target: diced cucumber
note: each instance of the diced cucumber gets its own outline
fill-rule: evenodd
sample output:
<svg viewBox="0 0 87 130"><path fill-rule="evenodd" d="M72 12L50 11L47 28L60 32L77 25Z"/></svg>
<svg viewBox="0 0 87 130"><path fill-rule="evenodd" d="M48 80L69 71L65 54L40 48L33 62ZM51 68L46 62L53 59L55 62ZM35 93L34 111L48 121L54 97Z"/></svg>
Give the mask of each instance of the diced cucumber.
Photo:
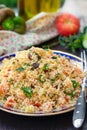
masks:
<svg viewBox="0 0 87 130"><path fill-rule="evenodd" d="M87 32L84 36L82 44L85 49L87 49Z"/></svg>

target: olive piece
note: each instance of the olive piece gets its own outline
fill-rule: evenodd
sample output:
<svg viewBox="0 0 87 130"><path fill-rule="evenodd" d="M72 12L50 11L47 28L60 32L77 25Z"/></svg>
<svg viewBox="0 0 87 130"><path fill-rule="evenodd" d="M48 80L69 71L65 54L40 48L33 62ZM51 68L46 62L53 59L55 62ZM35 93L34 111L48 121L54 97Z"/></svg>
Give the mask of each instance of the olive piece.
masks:
<svg viewBox="0 0 87 130"><path fill-rule="evenodd" d="M39 63L37 62L36 62L31 65L33 66L32 69L35 69L39 67Z"/></svg>
<svg viewBox="0 0 87 130"><path fill-rule="evenodd" d="M30 59L31 61L32 57L32 56L29 52L28 55L28 59Z"/></svg>

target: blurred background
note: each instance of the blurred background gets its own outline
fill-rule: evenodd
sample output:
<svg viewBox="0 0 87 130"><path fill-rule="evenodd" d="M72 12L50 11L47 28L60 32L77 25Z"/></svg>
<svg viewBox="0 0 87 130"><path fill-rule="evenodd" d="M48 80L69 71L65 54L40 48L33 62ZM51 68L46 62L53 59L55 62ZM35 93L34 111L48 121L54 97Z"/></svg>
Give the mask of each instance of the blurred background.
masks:
<svg viewBox="0 0 87 130"><path fill-rule="evenodd" d="M41 12L54 12L58 10L63 4L65 0L53 0L55 1L49 0L41 0L43 1L37 0L31 0L33 1L29 0L0 0L0 5L4 5L13 9L14 9L16 16L18 15L22 16L25 20L29 20L27 19L31 18L37 14Z"/></svg>
<svg viewBox="0 0 87 130"><path fill-rule="evenodd" d="M18 6L17 5L18 0L0 0L0 4L5 4L6 6L14 8ZM64 1L65 0L61 0L61 5Z"/></svg>
<svg viewBox="0 0 87 130"><path fill-rule="evenodd" d="M6 6L14 8L17 7L17 0L0 0L0 4L5 4Z"/></svg>
<svg viewBox="0 0 87 130"><path fill-rule="evenodd" d="M29 4L29 0L5 0L0 0L0 4L2 4L6 5L6 6L14 9L16 15L22 15L20 14L18 8L18 2L21 1L27 1L25 3L27 3L28 2ZM84 20L87 26L87 17L86 12L87 4L87 0L78 0L74 1L78 4L76 4L78 8L79 6L80 13L83 18L84 16ZM65 0L60 0L60 5L61 3L60 7L62 7L64 4ZM20 8L20 13L21 11L22 9L23 10L24 6L24 4L20 7L22 8L21 10ZM32 5L32 11L34 8ZM30 1L34 1L32 0L30 0ZM27 6L29 5L27 4L26 4ZM22 12L23 13L25 12L22 11ZM24 2L19 2L22 3ZM69 0L71 1L73 0ZM33 5L35 4L31 4ZM38 1L39 0L37 0L37 1ZM46 1L47 3L47 0ZM66 0L66 1L67 1L68 0ZM26 12L27 12L27 11L26 10Z"/></svg>

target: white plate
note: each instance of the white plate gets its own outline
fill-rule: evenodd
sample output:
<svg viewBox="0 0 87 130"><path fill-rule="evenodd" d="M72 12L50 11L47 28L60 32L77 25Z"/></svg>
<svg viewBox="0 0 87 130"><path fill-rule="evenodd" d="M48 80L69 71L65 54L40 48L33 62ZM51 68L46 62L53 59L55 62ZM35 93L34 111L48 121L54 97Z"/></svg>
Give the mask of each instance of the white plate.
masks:
<svg viewBox="0 0 87 130"><path fill-rule="evenodd" d="M5 108L0 102L0 110L1 110L14 114L26 116L49 116L61 114L71 111L74 109L74 106L66 107L68 108L63 108L62 110L50 112L48 113L24 113L16 110L10 109ZM81 59L80 58L76 56L65 52L59 51L53 51L55 54L67 57L68 58L71 60L73 61L71 62L76 61L74 63L79 65L79 67L81 63ZM8 58L13 57L15 56L15 52L14 54L10 54L0 57L0 62L2 62L4 58Z"/></svg>

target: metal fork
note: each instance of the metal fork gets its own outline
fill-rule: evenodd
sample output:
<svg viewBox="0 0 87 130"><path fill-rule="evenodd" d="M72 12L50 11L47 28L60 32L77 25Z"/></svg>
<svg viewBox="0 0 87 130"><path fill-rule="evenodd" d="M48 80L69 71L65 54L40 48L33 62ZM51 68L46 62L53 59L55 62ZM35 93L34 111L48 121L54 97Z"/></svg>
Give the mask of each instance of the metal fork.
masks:
<svg viewBox="0 0 87 130"><path fill-rule="evenodd" d="M77 101L73 115L73 124L75 128L80 128L81 127L83 123L85 118L86 108L86 87L87 83L86 85L87 78L86 75L85 75L82 82L81 86L82 88L79 96ZM82 67L84 74L86 73L87 69L87 60L86 51L84 50L82 51L81 52L81 59Z"/></svg>

